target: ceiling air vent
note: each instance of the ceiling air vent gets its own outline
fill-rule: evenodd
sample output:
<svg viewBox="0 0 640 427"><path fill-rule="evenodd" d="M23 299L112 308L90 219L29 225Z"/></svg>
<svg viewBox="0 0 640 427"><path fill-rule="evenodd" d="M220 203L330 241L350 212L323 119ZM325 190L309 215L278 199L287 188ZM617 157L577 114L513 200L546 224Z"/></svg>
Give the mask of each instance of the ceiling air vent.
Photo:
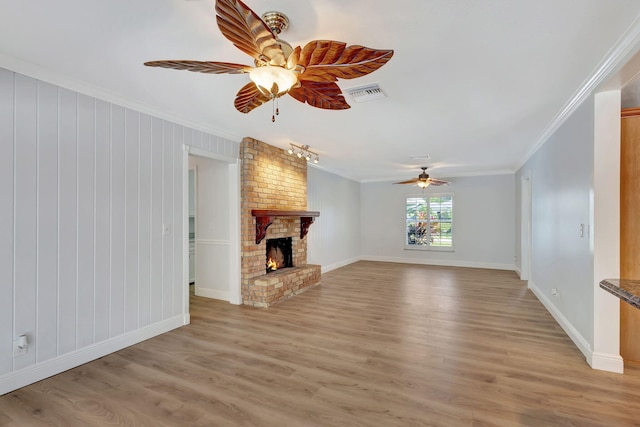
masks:
<svg viewBox="0 0 640 427"><path fill-rule="evenodd" d="M367 85L355 87L346 89L346 91L352 98L356 102L363 102L383 98L387 97L377 83Z"/></svg>

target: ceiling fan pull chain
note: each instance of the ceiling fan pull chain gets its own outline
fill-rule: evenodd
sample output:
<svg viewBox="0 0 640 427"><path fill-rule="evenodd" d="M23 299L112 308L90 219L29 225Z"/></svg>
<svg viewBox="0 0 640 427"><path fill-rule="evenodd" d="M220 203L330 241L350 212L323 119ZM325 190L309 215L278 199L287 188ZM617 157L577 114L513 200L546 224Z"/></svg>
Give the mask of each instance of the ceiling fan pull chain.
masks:
<svg viewBox="0 0 640 427"><path fill-rule="evenodd" d="M272 101L272 122L275 122L275 97Z"/></svg>

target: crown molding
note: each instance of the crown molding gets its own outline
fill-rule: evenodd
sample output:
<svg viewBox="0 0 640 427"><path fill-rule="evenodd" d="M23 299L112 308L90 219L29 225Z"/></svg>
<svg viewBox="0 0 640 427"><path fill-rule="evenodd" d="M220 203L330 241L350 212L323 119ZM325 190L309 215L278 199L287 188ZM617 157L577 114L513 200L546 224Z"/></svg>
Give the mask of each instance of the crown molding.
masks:
<svg viewBox="0 0 640 427"><path fill-rule="evenodd" d="M185 117L167 112L119 93L107 90L81 80L67 77L38 65L9 56L0 52L0 67L35 79L98 99L143 113L197 130L239 143L242 138L238 135L227 132L189 119Z"/></svg>
<svg viewBox="0 0 640 427"><path fill-rule="evenodd" d="M598 65L594 71L581 85L568 101L545 128L540 136L516 166L517 171L528 161L591 94L599 87L613 76L632 56L636 52L640 49L640 17L637 17L635 20L607 53L604 58Z"/></svg>

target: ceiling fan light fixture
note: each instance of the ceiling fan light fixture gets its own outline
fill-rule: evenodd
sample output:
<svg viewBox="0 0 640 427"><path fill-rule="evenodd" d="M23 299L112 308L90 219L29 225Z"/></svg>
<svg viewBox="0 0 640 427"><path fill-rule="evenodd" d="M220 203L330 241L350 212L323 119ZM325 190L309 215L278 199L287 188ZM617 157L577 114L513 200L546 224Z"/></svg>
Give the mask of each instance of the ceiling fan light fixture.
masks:
<svg viewBox="0 0 640 427"><path fill-rule="evenodd" d="M429 186L429 182L422 181L418 181L417 184L417 186L423 189Z"/></svg>
<svg viewBox="0 0 640 427"><path fill-rule="evenodd" d="M266 65L264 66L256 67L249 72L249 77L256 85L261 92L269 97L276 98L285 94L297 83L298 78L296 73L281 66Z"/></svg>

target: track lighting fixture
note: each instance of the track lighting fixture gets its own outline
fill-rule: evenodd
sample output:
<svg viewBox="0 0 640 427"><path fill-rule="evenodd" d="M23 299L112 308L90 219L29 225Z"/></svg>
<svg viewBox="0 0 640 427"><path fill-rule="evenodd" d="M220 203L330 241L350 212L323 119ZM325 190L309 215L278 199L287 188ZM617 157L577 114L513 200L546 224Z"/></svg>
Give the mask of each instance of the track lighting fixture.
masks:
<svg viewBox="0 0 640 427"><path fill-rule="evenodd" d="M298 158L304 158L309 163L313 157L313 163L318 164L319 162L319 154L309 150L309 145L304 145L300 146L292 143L290 143L290 147L286 152L291 155L296 154Z"/></svg>

